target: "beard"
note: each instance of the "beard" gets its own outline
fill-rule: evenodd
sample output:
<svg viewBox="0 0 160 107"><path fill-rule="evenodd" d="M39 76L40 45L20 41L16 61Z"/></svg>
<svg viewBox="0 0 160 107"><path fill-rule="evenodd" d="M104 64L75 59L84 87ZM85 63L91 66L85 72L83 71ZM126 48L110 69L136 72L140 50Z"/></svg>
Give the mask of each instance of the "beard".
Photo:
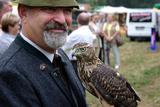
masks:
<svg viewBox="0 0 160 107"><path fill-rule="evenodd" d="M60 24L53 21L52 21L48 23L45 28L43 34L43 39L44 41L50 48L55 49L59 48L60 47L65 44L67 36L68 36L67 27L67 25L65 24ZM57 29L64 30L64 32L56 32L48 31L53 29Z"/></svg>
<svg viewBox="0 0 160 107"><path fill-rule="evenodd" d="M44 41L50 48L55 49L56 49L64 45L66 41L66 39L68 35L68 33L67 32L57 33L48 31L44 31L43 33L43 37Z"/></svg>

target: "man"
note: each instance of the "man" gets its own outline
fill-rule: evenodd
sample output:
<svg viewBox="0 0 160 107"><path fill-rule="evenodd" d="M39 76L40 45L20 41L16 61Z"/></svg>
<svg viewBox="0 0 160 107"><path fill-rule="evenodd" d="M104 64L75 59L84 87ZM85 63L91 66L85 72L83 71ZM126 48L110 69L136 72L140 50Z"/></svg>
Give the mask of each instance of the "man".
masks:
<svg viewBox="0 0 160 107"><path fill-rule="evenodd" d="M93 45L93 43L96 38L95 34L94 36L90 29L88 25L89 24L89 20L90 16L89 13L83 12L79 14L77 18L78 28L79 29L74 30L67 38L67 42L65 44L62 48L66 53L68 56L70 60L74 60L74 58L72 54L73 54L73 50L72 49L75 44L82 42L86 42L90 44L91 45Z"/></svg>
<svg viewBox="0 0 160 107"><path fill-rule="evenodd" d="M67 42L65 44L62 48L66 53L71 61L75 69L76 70L77 70L76 59L77 58L73 57L73 51L72 49L74 45L81 42L85 42L91 44L89 45L93 45L93 43L96 38L95 34L94 36L90 29L88 25L89 24L89 20L90 16L89 13L88 13L83 12L79 14L77 18L78 28L79 29L77 29L70 34L67 38Z"/></svg>
<svg viewBox="0 0 160 107"><path fill-rule="evenodd" d="M10 12L12 11L12 4L10 0L0 0L0 22L2 17L5 13ZM2 32L1 27L1 23L0 26L0 35Z"/></svg>
<svg viewBox="0 0 160 107"><path fill-rule="evenodd" d="M84 91L82 86L74 71L73 67L68 58L61 49L57 50L57 48L61 47L65 42L67 34L67 29L71 24L71 11L73 7L77 8L78 7L77 3L73 0L18 0L18 12L21 19L22 25L22 30L6 52L2 56L0 60L0 107L86 107L86 104L84 96Z"/></svg>

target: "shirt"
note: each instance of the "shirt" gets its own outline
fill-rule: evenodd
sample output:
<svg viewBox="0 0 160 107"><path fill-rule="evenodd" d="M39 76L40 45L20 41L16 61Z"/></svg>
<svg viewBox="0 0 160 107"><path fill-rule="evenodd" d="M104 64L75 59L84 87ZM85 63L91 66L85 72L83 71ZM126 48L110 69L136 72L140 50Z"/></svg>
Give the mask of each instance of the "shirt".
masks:
<svg viewBox="0 0 160 107"><path fill-rule="evenodd" d="M67 41L66 42L62 48L68 56L70 60L74 60L77 58L73 57L73 51L72 49L74 45L81 42L85 42L89 44L89 45L93 45L93 42L96 38L95 34L94 36L93 34L90 30L88 25L85 25L78 28L78 29L74 31L67 37Z"/></svg>
<svg viewBox="0 0 160 107"><path fill-rule="evenodd" d="M22 38L31 45L41 52L52 62L54 57L54 54L52 53L50 53L41 48L36 44L26 37L24 36L22 32L20 33Z"/></svg>
<svg viewBox="0 0 160 107"><path fill-rule="evenodd" d="M6 33L2 31L1 33L0 40L0 55L1 55L7 50L10 45L14 40L16 36L12 35L8 33Z"/></svg>

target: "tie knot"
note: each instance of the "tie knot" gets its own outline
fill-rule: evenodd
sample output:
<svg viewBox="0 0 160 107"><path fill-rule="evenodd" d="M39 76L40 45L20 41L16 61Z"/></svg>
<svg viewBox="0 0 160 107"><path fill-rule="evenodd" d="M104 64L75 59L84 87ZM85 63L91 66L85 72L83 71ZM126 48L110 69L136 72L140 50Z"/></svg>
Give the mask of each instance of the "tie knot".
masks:
<svg viewBox="0 0 160 107"><path fill-rule="evenodd" d="M58 54L54 54L54 59L58 59L60 56Z"/></svg>
<svg viewBox="0 0 160 107"><path fill-rule="evenodd" d="M52 61L53 65L58 66L59 66L60 62L61 62L61 58L58 54L54 54L53 63Z"/></svg>

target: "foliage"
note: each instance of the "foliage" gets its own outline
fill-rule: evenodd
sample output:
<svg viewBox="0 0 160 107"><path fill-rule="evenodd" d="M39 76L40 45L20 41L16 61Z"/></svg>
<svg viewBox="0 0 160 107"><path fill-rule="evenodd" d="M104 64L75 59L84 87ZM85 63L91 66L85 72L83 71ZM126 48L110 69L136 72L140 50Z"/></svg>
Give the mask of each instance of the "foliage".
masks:
<svg viewBox="0 0 160 107"><path fill-rule="evenodd" d="M107 0L76 0L80 3L88 3L93 7L97 6L101 6L102 4L102 6L107 5Z"/></svg>
<svg viewBox="0 0 160 107"><path fill-rule="evenodd" d="M93 7L103 5L103 6L107 5L116 6L124 6L130 8L152 8L153 7L155 3L159 3L159 0L76 0L80 3L88 3L92 5Z"/></svg>
<svg viewBox="0 0 160 107"><path fill-rule="evenodd" d="M108 2L107 3L108 5L117 6L124 6L130 8L152 8L154 4L159 2L159 0L107 0Z"/></svg>
<svg viewBox="0 0 160 107"><path fill-rule="evenodd" d="M160 9L160 3L158 3L154 5L154 8Z"/></svg>

